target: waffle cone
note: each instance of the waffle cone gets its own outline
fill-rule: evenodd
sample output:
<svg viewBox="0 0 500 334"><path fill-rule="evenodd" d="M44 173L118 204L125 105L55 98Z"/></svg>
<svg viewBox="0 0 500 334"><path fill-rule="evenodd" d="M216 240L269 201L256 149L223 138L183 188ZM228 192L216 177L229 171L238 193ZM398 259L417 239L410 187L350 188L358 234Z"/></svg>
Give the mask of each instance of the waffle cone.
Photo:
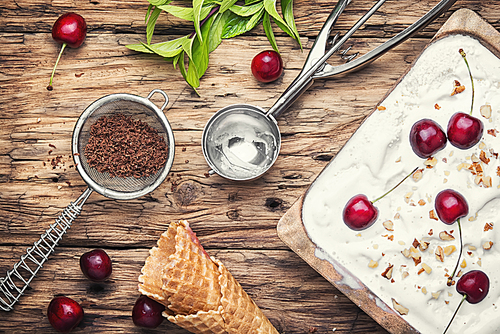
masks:
<svg viewBox="0 0 500 334"><path fill-rule="evenodd" d="M165 305L166 309L164 315L170 321L192 332L201 334L266 333L278 333L267 318L220 261L208 255L191 229L187 221L172 222L167 231L161 235L158 246L151 249L139 279L139 291Z"/></svg>

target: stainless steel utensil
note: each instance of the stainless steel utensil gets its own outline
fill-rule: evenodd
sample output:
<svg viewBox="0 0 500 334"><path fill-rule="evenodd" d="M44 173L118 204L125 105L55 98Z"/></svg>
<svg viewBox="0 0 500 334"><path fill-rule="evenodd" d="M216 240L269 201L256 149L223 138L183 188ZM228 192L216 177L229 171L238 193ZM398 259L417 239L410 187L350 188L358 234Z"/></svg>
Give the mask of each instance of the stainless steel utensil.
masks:
<svg viewBox="0 0 500 334"><path fill-rule="evenodd" d="M97 100L87 107L78 120L73 131L72 148L75 165L88 187L75 202L71 202L63 211L56 220L27 251L15 265L12 270L8 271L5 277L0 279L0 309L4 311L10 311L29 285L64 235L81 212L83 206L93 190L111 199L124 200L133 199L149 193L158 187L168 175L174 160L175 143L172 129L163 111L168 103L168 95L160 89L154 89L146 98L129 94L112 94ZM101 116L108 115L120 113L131 117L135 120L141 120L157 130L159 135L163 137L167 145L168 154L166 163L156 174L146 177L137 178L133 177L112 177L107 173L101 173L88 165L84 152L90 136L90 128ZM165 100L164 104L159 108L149 99L156 93L161 94Z"/></svg>
<svg viewBox="0 0 500 334"><path fill-rule="evenodd" d="M324 24L314 43L301 72L270 109L266 112L261 108L253 105L243 104L230 105L220 110L213 115L205 126L202 136L202 148L205 159L211 168L210 174L216 173L230 180L241 181L251 180L259 177L267 171L274 163L278 156L281 143L281 137L276 118L291 105L311 86L315 79L328 77L356 70L370 63L404 41L417 31L424 27L451 7L457 0L443 0L422 17L410 26L384 43L358 58L354 59L358 54L348 55L349 48L341 50L346 41L370 18L386 0L380 0L342 37L338 34L331 38L331 32L336 21L351 0L339 0ZM337 66L332 66L325 62L337 51L347 63ZM327 44L334 45L327 50Z"/></svg>

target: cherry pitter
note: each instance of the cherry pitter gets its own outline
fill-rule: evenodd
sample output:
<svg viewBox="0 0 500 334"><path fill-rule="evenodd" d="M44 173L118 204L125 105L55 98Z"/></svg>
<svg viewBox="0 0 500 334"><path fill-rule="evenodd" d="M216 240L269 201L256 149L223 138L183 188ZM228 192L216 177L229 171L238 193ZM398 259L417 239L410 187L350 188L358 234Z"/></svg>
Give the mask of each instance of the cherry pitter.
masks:
<svg viewBox="0 0 500 334"><path fill-rule="evenodd" d="M351 0L339 0L324 24L311 49L301 72L268 111L258 106L246 104L235 104L222 108L213 115L205 126L202 136L202 148L204 156L211 169L209 174L216 173L225 178L237 181L251 180L259 177L269 169L278 157L281 143L281 137L276 118L298 99L312 84L315 79L329 77L357 70L373 61L414 34L450 8L457 0L442 0L426 14L404 30L387 41L365 54L359 57L357 53L348 55L350 48L341 49L349 38L381 7L386 0L379 0L364 16L359 19L345 35L332 34L333 27L339 17ZM329 65L326 61L337 52L347 62L337 66Z"/></svg>

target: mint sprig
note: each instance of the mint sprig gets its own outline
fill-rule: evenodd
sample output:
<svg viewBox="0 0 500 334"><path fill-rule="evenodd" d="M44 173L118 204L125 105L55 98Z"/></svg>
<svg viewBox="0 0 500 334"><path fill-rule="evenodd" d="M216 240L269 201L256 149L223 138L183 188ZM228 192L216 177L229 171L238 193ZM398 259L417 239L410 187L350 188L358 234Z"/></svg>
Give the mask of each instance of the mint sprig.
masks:
<svg viewBox="0 0 500 334"><path fill-rule="evenodd" d="M148 0L149 4L146 15L146 43L132 44L125 46L130 49L141 52L156 54L173 63L174 68L178 67L185 80L196 91L200 84L200 79L208 69L209 54L219 46L222 40L238 36L251 30L262 22L265 33L271 45L275 51L279 52L272 26L272 21L297 42L302 49L300 37L296 27L293 12L293 0L281 0L281 17L276 8L276 0L246 0L240 3L236 0L192 0L192 7L175 5L172 0ZM162 11L178 18L193 22L194 28L191 34L172 40L151 44L154 29Z"/></svg>

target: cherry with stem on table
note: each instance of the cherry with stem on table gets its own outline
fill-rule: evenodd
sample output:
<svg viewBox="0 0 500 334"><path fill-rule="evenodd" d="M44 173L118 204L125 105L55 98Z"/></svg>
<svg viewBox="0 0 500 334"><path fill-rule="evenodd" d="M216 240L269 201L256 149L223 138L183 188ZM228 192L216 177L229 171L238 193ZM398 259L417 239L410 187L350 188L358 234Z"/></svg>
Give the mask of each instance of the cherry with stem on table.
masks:
<svg viewBox="0 0 500 334"><path fill-rule="evenodd" d="M374 203L383 198L394 190L416 171L418 168L417 166L412 172L402 179L399 183L384 194L371 202L366 195L362 194L356 195L349 200L345 206L343 212L343 220L346 225L353 230L359 231L366 229L374 224L378 216L378 209L374 205Z"/></svg>
<svg viewBox="0 0 500 334"><path fill-rule="evenodd" d="M468 214L469 210L468 204L463 195L456 191L451 189L447 189L438 193L435 199L435 206L436 212L440 220L447 225L451 225L456 221L458 225L460 245L460 250L456 266L451 275L448 279L447 283L448 287L452 285L453 278L459 265L463 248L462 232L461 227L460 218L464 217Z"/></svg>
<svg viewBox="0 0 500 334"><path fill-rule="evenodd" d="M58 63L65 48L68 46L72 48L77 48L81 46L86 37L87 27L85 19L77 13L70 12L65 14L64 14L57 19L52 28L52 37L54 40L62 45L61 49L53 69L47 89L49 91L53 90L52 82Z"/></svg>
<svg viewBox="0 0 500 334"><path fill-rule="evenodd" d="M457 292L463 295L460 303L454 313L443 334L446 333L458 312L464 301L467 300L471 304L476 304L482 301L487 295L489 291L489 279L487 275L482 271L478 270L474 270L468 272L461 277L458 281L456 287Z"/></svg>
<svg viewBox="0 0 500 334"><path fill-rule="evenodd" d="M460 49L459 51L466 64L469 74L472 88L471 109L469 114L462 112L457 112L450 118L447 129L448 139L452 145L460 149L467 149L472 147L478 143L483 135L484 127L482 121L472 115L474 102L474 97L475 91L473 77L464 50Z"/></svg>

